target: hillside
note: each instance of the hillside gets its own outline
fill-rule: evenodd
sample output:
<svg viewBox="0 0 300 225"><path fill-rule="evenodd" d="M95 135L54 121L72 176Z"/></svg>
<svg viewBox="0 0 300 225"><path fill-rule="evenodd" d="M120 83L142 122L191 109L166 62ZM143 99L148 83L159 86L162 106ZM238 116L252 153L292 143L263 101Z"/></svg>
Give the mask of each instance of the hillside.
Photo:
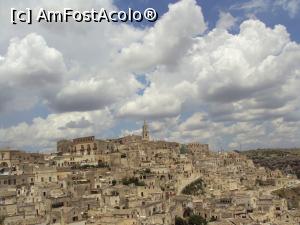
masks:
<svg viewBox="0 0 300 225"><path fill-rule="evenodd" d="M298 208L299 208L300 198L300 187L295 187L291 188L283 188L279 190L274 191L273 194L277 195L281 198L285 198L287 200L289 209Z"/></svg>
<svg viewBox="0 0 300 225"><path fill-rule="evenodd" d="M299 147L294 149L260 149L244 151L240 151L238 152L244 155L245 155L253 160L255 164L258 164L265 167L269 168L273 170L275 169L279 169L284 172L296 174L299 179L300 177L300 151Z"/></svg>

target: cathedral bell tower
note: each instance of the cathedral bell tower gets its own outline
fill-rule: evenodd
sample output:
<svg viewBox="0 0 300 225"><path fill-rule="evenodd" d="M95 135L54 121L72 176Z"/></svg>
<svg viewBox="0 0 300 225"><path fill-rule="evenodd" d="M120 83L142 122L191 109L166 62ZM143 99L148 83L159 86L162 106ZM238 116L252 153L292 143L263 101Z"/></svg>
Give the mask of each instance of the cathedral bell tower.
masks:
<svg viewBox="0 0 300 225"><path fill-rule="evenodd" d="M144 119L144 123L142 129L142 140L144 140L149 141L149 133L148 126L145 120Z"/></svg>

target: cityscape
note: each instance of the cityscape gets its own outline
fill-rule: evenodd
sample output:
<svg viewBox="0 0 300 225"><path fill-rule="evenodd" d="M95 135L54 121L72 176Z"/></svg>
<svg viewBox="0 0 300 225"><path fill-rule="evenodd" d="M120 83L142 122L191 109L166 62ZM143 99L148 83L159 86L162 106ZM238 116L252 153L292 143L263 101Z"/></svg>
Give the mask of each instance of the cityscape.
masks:
<svg viewBox="0 0 300 225"><path fill-rule="evenodd" d="M237 152L215 152L210 150L208 144L196 143L181 144L176 142L158 141L151 140L151 133L145 120L141 135L130 135L114 139L100 140L92 136L78 138L71 140L61 140L57 142L57 152L45 154L39 153L30 153L18 150L6 149L0 150L0 212L1 224L12 225L34 224L39 225L45 224L128 225L202 225L206 224L213 225L299 225L300 221L299 201L289 201L276 192L287 188L300 187L300 182L295 174L270 169L254 164L252 160Z"/></svg>
<svg viewBox="0 0 300 225"><path fill-rule="evenodd" d="M125 0L0 0L0 225L300 225L300 31L300 0Z"/></svg>

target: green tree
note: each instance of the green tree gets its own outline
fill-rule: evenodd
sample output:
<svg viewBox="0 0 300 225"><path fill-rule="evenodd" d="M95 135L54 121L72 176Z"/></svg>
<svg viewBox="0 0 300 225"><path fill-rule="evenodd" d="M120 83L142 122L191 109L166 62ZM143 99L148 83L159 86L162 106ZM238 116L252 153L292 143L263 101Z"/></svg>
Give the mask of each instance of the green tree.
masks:
<svg viewBox="0 0 300 225"><path fill-rule="evenodd" d="M122 184L125 185L135 184L137 186L145 186L145 183L143 181L139 181L139 179L135 177L131 177L129 178L123 178L122 180Z"/></svg>
<svg viewBox="0 0 300 225"><path fill-rule="evenodd" d="M182 144L180 148L180 154L187 154L188 153L188 149L187 149L186 145Z"/></svg>
<svg viewBox="0 0 300 225"><path fill-rule="evenodd" d="M175 225L188 225L186 221L186 220L183 219L183 218L176 216L175 219Z"/></svg>
<svg viewBox="0 0 300 225"><path fill-rule="evenodd" d="M189 217L188 221L188 225L206 225L208 224L206 220L202 217L199 215L193 215Z"/></svg>
<svg viewBox="0 0 300 225"><path fill-rule="evenodd" d="M190 184L185 187L182 191L183 194L188 195L196 195L194 196L204 194L204 190L205 184L204 184L202 179L200 178L196 180Z"/></svg>

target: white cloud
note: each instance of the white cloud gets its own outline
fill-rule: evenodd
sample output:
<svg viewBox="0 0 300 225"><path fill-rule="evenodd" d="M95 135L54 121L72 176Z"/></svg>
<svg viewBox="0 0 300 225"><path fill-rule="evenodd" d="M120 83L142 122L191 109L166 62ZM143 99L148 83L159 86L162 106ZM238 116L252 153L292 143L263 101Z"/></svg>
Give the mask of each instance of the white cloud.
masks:
<svg viewBox="0 0 300 225"><path fill-rule="evenodd" d="M256 12L263 11L267 10L268 6L269 0L251 0L236 4L232 6L231 5L231 9L238 10L244 10Z"/></svg>
<svg viewBox="0 0 300 225"><path fill-rule="evenodd" d="M271 0L250 0L242 3L235 4L230 7L230 9L235 10L243 10L249 13L253 13L256 14L260 12L273 12L271 11L275 12L279 9L280 9L287 12L290 18L294 18L299 12L300 5L300 1L298 0L275 0L277 1Z"/></svg>
<svg viewBox="0 0 300 225"><path fill-rule="evenodd" d="M25 36L23 39L17 38L13 38L10 42L7 52L0 62L0 84L1 88L4 92L0 101L1 106L0 111L19 110L27 109L33 106L39 99L37 96L44 96L50 94L55 91L56 87L60 86L60 82L63 80L63 76L66 72L66 69L63 58L61 53L55 49L48 46L42 37L34 33Z"/></svg>
<svg viewBox="0 0 300 225"><path fill-rule="evenodd" d="M62 77L62 75L66 70L63 58L61 53L55 49L48 46L43 38L35 33L31 33L22 39L16 38L11 39L10 44L8 48L6 56L2 60L0 70L1 82L7 82L9 76L9 82L13 85L25 85L29 87L36 88L44 87L53 84L59 83Z"/></svg>
<svg viewBox="0 0 300 225"><path fill-rule="evenodd" d="M113 76L102 77L97 78L97 76L88 80L71 81L61 90L57 94L54 100L48 104L58 111L87 111L99 109L104 108L116 102L121 100L125 100L126 96L134 95L137 90L141 87L141 84L137 82L133 76L129 76L124 73L124 77L127 77L126 83L120 82L121 79L114 78Z"/></svg>
<svg viewBox="0 0 300 225"><path fill-rule="evenodd" d="M143 38L127 47L122 49L120 57L120 64L121 66L125 65L135 71L146 70L150 70L162 64L174 64L180 59L191 46L192 42L194 36L202 34L206 30L206 25L200 7L197 5L195 0L186 0L180 1L177 4L169 5L169 11L161 17L153 27L147 30Z"/></svg>
<svg viewBox="0 0 300 225"><path fill-rule="evenodd" d="M219 16L219 20L217 22L216 27L219 28L229 30L234 27L238 20L229 13L227 12L220 11Z"/></svg>
<svg viewBox="0 0 300 225"><path fill-rule="evenodd" d="M298 14L300 7L300 1L298 0L276 0L278 1L274 1L274 5L277 6L284 8L282 9L288 12L290 17L293 18Z"/></svg>
<svg viewBox="0 0 300 225"><path fill-rule="evenodd" d="M76 10L99 9L103 7L108 10L117 8L111 0L99 1L95 0L81 1L77 0L71 1L67 0L59 1L41 1L31 0L26 2L20 1L1 3L0 18L0 25L7 31L0 37L0 51L7 51L1 46L9 45L5 58L0 60L0 87L9 89L21 87L22 96L14 98L15 94L8 94L0 98L1 102L14 100L13 107L7 107L1 104L0 111L30 109L36 104L41 102L55 111L85 111L102 109L120 100L125 99L135 93L141 86L135 79L134 75L127 71L126 67L117 68L114 58L120 49L141 37L145 32L128 24L100 23L34 23L30 25L11 25L8 19L11 7L21 9L29 7L35 13L42 7L46 9L59 10L68 7ZM1 74L3 74L3 84L9 78L11 83L1 86ZM46 50L41 49L45 45Z"/></svg>
<svg viewBox="0 0 300 225"><path fill-rule="evenodd" d="M173 95L165 93L161 93L154 89L147 89L143 96L138 96L133 100L126 103L122 106L118 114L123 117L144 118L155 118L175 116L181 112L181 105L182 103L180 99L174 97Z"/></svg>
<svg viewBox="0 0 300 225"><path fill-rule="evenodd" d="M0 129L1 146L10 146L14 148L32 148L36 150L55 150L56 146L56 141L65 138L74 138L80 136L93 135L104 136L101 132L106 130L113 125L113 120L109 111L107 109L89 112L53 114L49 114L46 119L38 117L33 120L31 124L26 123L24 122L17 125L4 129ZM90 126L79 127L80 124L82 126L82 121L85 121L85 125L90 123Z"/></svg>
<svg viewBox="0 0 300 225"><path fill-rule="evenodd" d="M164 117L171 118L190 112L194 112L191 117L182 123L179 121L172 132L167 132L168 137L174 140L202 140L210 143L217 147L219 142L223 142L222 147L232 146L241 141L247 146L264 145L263 135L277 142L272 136L273 131L267 129L269 123L280 118L295 119L290 113L299 108L299 100L295 86L299 85L299 74L300 46L290 40L289 35L284 26L278 25L271 29L258 20L247 20L240 25L240 34L230 34L225 30L215 29L202 37L195 37L193 46L189 49L188 54L183 55L177 65L159 67L153 72L147 75L148 79L151 84L145 91L143 95L131 100L120 109L120 113L129 116L153 117L158 118ZM269 121L260 125L261 121Z"/></svg>
<svg viewBox="0 0 300 225"><path fill-rule="evenodd" d="M204 33L206 27L201 10L194 0L184 0L169 6L169 11L151 28L136 28L127 24L102 24L92 25L74 24L58 26L42 24L16 29L9 26L8 32L0 38L0 52L4 52L0 58L0 111L7 110L30 108L37 104L46 104L52 112L45 118L34 118L31 124L26 122L0 129L1 143L22 148L32 146L38 149L52 149L58 138L95 134L100 136L117 122L127 118L142 119L151 118L150 126L154 139L163 138L168 140L209 142L214 149L239 146L290 145L300 144L297 138L300 132L299 125L300 99L298 93L300 82L300 45L290 40L289 32L281 24L271 28L258 20L246 20L239 25L239 33L232 34L228 32L238 21L229 13L221 12L216 28ZM253 1L246 8L264 8L264 1ZM135 79L136 74L145 75L148 84L141 84ZM63 1L62 6L74 4L80 8L84 5L78 1ZM88 6L96 5L100 6L100 2L90 0ZM111 1L105 1L108 7L115 7ZM123 134L132 132L123 128ZM2 51L4 46L9 46L8 50ZM25 4L19 1L20 7ZM134 128L135 133L141 131ZM59 35L58 30L64 32Z"/></svg>

